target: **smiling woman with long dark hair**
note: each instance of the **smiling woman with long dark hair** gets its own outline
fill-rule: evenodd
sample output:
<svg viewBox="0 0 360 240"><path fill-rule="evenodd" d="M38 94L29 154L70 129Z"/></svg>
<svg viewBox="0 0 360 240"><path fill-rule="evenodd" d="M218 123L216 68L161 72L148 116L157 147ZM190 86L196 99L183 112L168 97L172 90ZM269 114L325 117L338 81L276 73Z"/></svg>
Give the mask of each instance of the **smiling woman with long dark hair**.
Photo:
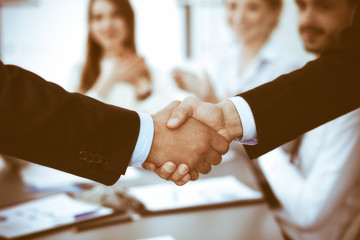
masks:
<svg viewBox="0 0 360 240"><path fill-rule="evenodd" d="M151 95L152 88L152 84L150 72L143 58L137 54L135 39L135 21L134 12L128 0L90 0L88 11L88 21L89 29L87 43L87 50L85 62L83 66L80 82L78 86L78 91L82 93L94 96L104 101L119 105L123 102L128 101L129 94L124 94L124 92L115 92L116 85L120 83L130 86L127 90L133 90L136 101L140 101L145 99ZM115 103L109 99L119 99Z"/></svg>

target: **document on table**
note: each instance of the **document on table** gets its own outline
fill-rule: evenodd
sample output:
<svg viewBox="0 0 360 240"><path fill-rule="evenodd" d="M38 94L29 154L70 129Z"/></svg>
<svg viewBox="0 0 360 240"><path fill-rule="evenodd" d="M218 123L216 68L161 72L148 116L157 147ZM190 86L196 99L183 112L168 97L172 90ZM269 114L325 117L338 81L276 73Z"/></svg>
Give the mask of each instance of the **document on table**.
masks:
<svg viewBox="0 0 360 240"><path fill-rule="evenodd" d="M166 183L151 185L134 187L128 188L128 194L140 201L146 210L152 212L174 210L197 207L227 204L241 202L253 202L263 200L261 193L250 188L238 180L233 176L223 176L225 177L220 177L198 180L194 182L190 182L181 187L177 186L173 183Z"/></svg>
<svg viewBox="0 0 360 240"><path fill-rule="evenodd" d="M16 238L52 229L101 217L113 214L114 210L110 208L106 208L98 205L88 203L78 200L76 200L63 193L27 202L0 210L0 237L8 239Z"/></svg>

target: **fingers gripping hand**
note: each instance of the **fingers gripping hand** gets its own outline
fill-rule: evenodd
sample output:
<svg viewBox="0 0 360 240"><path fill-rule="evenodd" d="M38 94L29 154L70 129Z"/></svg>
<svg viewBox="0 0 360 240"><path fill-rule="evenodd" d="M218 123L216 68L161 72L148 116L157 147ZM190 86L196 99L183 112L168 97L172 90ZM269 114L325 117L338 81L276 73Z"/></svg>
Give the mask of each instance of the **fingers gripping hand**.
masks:
<svg viewBox="0 0 360 240"><path fill-rule="evenodd" d="M224 116L221 109L217 107L217 105L209 103L203 102L195 98L191 97L186 97L184 101L174 108L167 124L168 127L174 129L179 127L184 124L186 120L192 117L217 131L225 129L225 123ZM228 135L223 137L228 138Z"/></svg>
<svg viewBox="0 0 360 240"><path fill-rule="evenodd" d="M218 104L213 104L199 101L198 99L191 97L187 97L184 101L174 108L172 113L167 123L167 126L172 129L176 129L186 122L186 120L192 117L208 126L213 129L219 134L223 136L230 143L234 138L242 135L242 129L241 120L238 114L236 109L231 102L227 100L223 101Z"/></svg>
<svg viewBox="0 0 360 240"><path fill-rule="evenodd" d="M159 168L154 171L161 177L167 180L173 181L176 185L181 186L185 184L190 180L194 181L198 179L199 175L197 171L193 170L189 171L189 167L185 164L180 164L176 169L176 167L175 163L171 162L166 162Z"/></svg>

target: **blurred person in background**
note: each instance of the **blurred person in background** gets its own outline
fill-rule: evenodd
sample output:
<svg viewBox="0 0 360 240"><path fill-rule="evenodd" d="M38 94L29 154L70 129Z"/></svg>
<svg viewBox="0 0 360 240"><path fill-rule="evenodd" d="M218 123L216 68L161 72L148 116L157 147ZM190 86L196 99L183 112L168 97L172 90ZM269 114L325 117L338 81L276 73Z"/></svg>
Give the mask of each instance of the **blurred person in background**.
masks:
<svg viewBox="0 0 360 240"><path fill-rule="evenodd" d="M307 133L295 140L259 158L260 165L274 192L280 201L283 208L275 213L287 239L321 239L334 240L343 239L353 224L358 224L355 228L359 229L359 223L352 223L360 211L360 195L359 188L360 180L358 172L360 165L359 159L360 153L360 110L355 110ZM351 24L358 5L358 0L296 0L298 11L298 27L305 49L319 57L325 50L334 46L338 43L341 32Z"/></svg>
<svg viewBox="0 0 360 240"><path fill-rule="evenodd" d="M192 93L202 101L216 103L221 100L249 90L272 80L281 75L292 71L302 66L302 62L283 49L281 44L275 33L281 16L283 5L282 0L223 0L225 8L227 22L236 40L220 55L218 59L214 59L214 69L207 69L203 78L191 72L179 68L173 69L173 77L179 88ZM223 160L247 158L244 148L235 143L231 143L231 148Z"/></svg>
<svg viewBox="0 0 360 240"><path fill-rule="evenodd" d="M137 52L135 33L135 16L133 8L128 0L90 0L88 11L88 28L87 51L84 63L81 66L75 67L68 85L70 91L77 91L97 99L106 103L138 111L149 113L156 112L165 107L167 102L177 99L173 93L174 87L166 85L166 80L162 78L162 74L153 66L150 67L145 61Z"/></svg>
<svg viewBox="0 0 360 240"><path fill-rule="evenodd" d="M133 104L146 99L151 95L153 86L150 71L143 58L137 54L135 39L135 18L133 9L128 0L90 0L88 11L88 23L89 27L86 58L81 71L77 71L76 78L71 79L71 90L75 90L111 104L124 107L130 107L134 108Z"/></svg>
<svg viewBox="0 0 360 240"><path fill-rule="evenodd" d="M230 97L258 86L271 80L282 74L286 73L298 68L302 65L298 60L283 50L278 39L273 34L279 22L282 10L282 0L223 0L225 7L227 22L231 29L235 37L236 41L216 60L214 65L215 71L208 70L204 77L200 77L188 71L178 68L173 70L173 77L179 88L192 93L197 96L200 100L215 103L224 98Z"/></svg>
<svg viewBox="0 0 360 240"><path fill-rule="evenodd" d="M155 67L151 67L145 62L144 58L137 53L135 34L135 17L133 8L128 0L90 0L88 11L88 30L87 51L84 64L75 68L69 80L68 90L80 92L104 102L133 110L149 113L157 112L165 106L167 102L176 99L163 83L166 83L159 72Z"/></svg>

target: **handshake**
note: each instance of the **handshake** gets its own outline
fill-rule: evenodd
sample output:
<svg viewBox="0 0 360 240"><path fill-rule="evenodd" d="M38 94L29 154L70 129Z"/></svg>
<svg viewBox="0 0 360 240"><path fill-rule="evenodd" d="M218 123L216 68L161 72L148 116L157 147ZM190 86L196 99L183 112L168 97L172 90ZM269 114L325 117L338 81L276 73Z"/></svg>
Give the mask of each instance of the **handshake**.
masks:
<svg viewBox="0 0 360 240"><path fill-rule="evenodd" d="M191 97L187 97L183 102L175 101L171 103L165 108L152 116L154 123L154 137L151 149L147 159L142 165L145 169L152 170L162 178L173 181L178 185L183 185L189 181L198 179L199 173L206 174L210 172L213 165L217 165L221 163L222 155L228 151L230 142L234 139L242 136L242 124L236 108L231 101L225 100L217 104L205 103Z"/></svg>

